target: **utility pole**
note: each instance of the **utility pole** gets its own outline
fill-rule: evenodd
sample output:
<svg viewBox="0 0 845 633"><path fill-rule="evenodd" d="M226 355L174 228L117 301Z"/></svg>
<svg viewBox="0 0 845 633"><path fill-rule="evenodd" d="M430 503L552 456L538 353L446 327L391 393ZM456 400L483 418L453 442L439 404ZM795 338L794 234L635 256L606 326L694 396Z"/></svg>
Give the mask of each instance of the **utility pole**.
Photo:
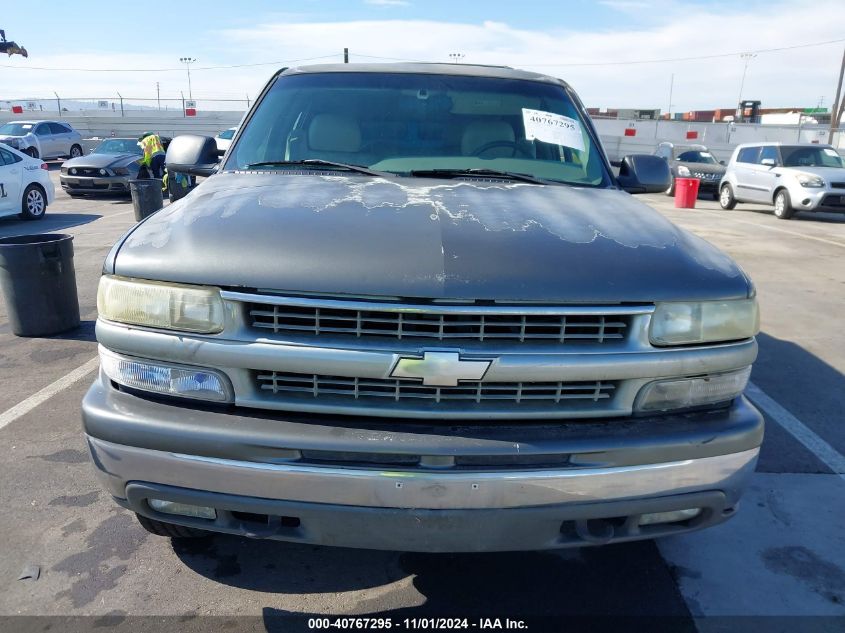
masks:
<svg viewBox="0 0 845 633"><path fill-rule="evenodd" d="M672 116L671 117L672 108L673 104L672 103L673 88L674 80L674 73L672 73L670 80L669 96L668 111L668 119L671 120Z"/></svg>
<svg viewBox="0 0 845 633"><path fill-rule="evenodd" d="M58 109L59 115L60 117L62 111L60 98L58 94L54 90L54 95L56 96Z"/></svg>
<svg viewBox="0 0 845 633"><path fill-rule="evenodd" d="M349 63L349 49L345 47L343 50L344 58L344 63L347 64Z"/></svg>
<svg viewBox="0 0 845 633"><path fill-rule="evenodd" d="M247 109L251 108L250 107L250 99L249 94L246 94Z"/></svg>
<svg viewBox="0 0 845 633"><path fill-rule="evenodd" d="M741 104L742 100L742 94L748 65L750 60L756 57L756 53L745 52L747 53L741 53L740 56L744 61L744 68L740 87L736 117L741 121L744 117L744 112L741 112L742 108Z"/></svg>
<svg viewBox="0 0 845 633"><path fill-rule="evenodd" d="M843 49L843 53L835 99L831 111L831 120L828 140L828 144L832 144L834 136L838 128L845 103L845 99L842 95L843 75L845 75L845 49Z"/></svg>
<svg viewBox="0 0 845 633"><path fill-rule="evenodd" d="M159 82L156 82L157 98L157 108L160 112L160 86Z"/></svg>
<svg viewBox="0 0 845 633"><path fill-rule="evenodd" d="M179 61L186 65L189 91L189 99L193 100L192 99L191 79L190 72L190 64L194 63L198 60L196 58L188 57L181 57Z"/></svg>

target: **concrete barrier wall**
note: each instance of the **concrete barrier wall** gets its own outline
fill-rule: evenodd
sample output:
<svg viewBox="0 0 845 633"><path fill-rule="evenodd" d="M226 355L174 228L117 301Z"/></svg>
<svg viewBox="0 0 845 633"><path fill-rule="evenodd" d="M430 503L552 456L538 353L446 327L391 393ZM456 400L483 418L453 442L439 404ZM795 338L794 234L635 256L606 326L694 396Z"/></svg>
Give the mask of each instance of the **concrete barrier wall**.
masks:
<svg viewBox="0 0 845 633"><path fill-rule="evenodd" d="M827 142L828 129L818 126L790 126L724 123L703 123L679 121L606 119L596 118L594 121L605 149L612 161L620 160L624 155L635 153L653 153L658 143L665 141L682 144L705 144L718 159L727 161L736 145L740 143L770 141L795 142ZM58 118L70 124L86 138L116 136L136 137L148 130L171 137L186 133L214 135L220 131L238 124L243 116L243 112L231 111L198 112L196 117L184 117L181 112L167 111L126 111L122 117L119 111L93 111L64 113L61 118L46 112L31 112L17 115L7 111L0 112L0 124L10 120L44 119ZM841 153L845 153L845 132L839 132L834 139L834 146L839 148ZM693 132L697 138L687 138Z"/></svg>
<svg viewBox="0 0 845 633"><path fill-rule="evenodd" d="M243 117L243 112L231 111L200 112L194 117L184 117L181 112L147 111L126 111L123 117L120 112L100 111L65 113L60 117L55 113L37 112L26 112L22 114L13 114L4 110L0 115L0 124L13 120L57 119L67 122L85 137L136 137L146 131L155 131L162 135L171 137L187 133L208 135L212 136L225 129L237 125Z"/></svg>

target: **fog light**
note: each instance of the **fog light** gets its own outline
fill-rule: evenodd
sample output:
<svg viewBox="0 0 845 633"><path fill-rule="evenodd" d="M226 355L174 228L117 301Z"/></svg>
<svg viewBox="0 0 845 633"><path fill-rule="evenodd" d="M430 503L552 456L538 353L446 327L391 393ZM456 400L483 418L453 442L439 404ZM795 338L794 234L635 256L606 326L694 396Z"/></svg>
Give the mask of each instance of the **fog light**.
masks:
<svg viewBox="0 0 845 633"><path fill-rule="evenodd" d="M701 377L665 380L650 383L642 389L637 399L636 410L641 411L663 411L687 408L729 401L741 395L747 384L752 367L747 367L737 371Z"/></svg>
<svg viewBox="0 0 845 633"><path fill-rule="evenodd" d="M160 513L184 516L215 520L217 515L214 508L174 502L165 500L155 499L148 499L148 504L151 508Z"/></svg>
<svg viewBox="0 0 845 633"><path fill-rule="evenodd" d="M204 368L171 365L154 361L120 356L100 347L100 359L103 372L112 380L121 385L132 388L166 395L221 402L230 401L228 382L223 376L212 370Z"/></svg>
<svg viewBox="0 0 845 633"><path fill-rule="evenodd" d="M639 521L639 526L659 524L674 523L684 521L695 517L701 514L702 508L691 508L681 510L643 514Z"/></svg>

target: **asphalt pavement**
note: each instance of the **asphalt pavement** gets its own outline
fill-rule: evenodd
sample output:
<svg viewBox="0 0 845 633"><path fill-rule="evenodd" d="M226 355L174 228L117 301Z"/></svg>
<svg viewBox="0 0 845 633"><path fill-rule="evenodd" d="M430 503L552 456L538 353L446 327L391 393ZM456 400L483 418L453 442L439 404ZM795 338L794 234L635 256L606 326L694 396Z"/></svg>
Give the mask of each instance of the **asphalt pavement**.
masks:
<svg viewBox="0 0 845 633"><path fill-rule="evenodd" d="M376 615L398 619L437 616L491 617L666 616L673 630L717 630L740 621L745 630L776 630L785 621L787 630L845 630L845 419L845 331L841 326L845 294L845 216L800 214L791 221L779 221L766 209L744 204L727 213L711 200L699 200L696 210L674 209L670 198L660 195L639 196L667 217L730 253L755 280L762 310L760 350L748 394L767 416L767 428L758 469L736 518L713 529L657 541L541 553L434 555L350 550L219 536L198 542L180 543L147 534L130 513L116 506L95 479L81 435L79 403L95 372L96 283L107 249L135 222L129 199L71 199L59 189L56 165L52 166L58 194L45 219L36 223L0 218L0 237L37 232L72 233L82 326L68 334L45 338L18 338L11 333L5 306L0 299L0 441L4 447L0 472L0 616L94 616L72 622L126 627L137 616L173 616L167 630L246 627L250 630L271 629L289 613L311 616ZM42 620L0 618L0 630L43 630ZM561 620L543 620L531 630L544 629ZM814 616L799 620L778 620L773 616ZM221 616L213 628L201 616ZM154 631L156 619L143 626Z"/></svg>

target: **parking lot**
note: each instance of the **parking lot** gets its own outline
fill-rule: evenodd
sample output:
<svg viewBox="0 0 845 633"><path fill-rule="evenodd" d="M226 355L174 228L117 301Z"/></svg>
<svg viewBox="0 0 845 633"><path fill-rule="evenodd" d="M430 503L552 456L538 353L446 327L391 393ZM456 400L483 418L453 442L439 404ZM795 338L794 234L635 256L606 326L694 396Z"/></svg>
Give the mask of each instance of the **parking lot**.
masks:
<svg viewBox="0 0 845 633"><path fill-rule="evenodd" d="M638 197L678 224L715 244L735 258L756 281L762 312L760 350L748 394L766 416L767 431L756 473L737 517L717 528L664 540L558 552L472 555L432 555L335 549L221 536L182 545L147 534L127 511L116 506L96 481L80 431L79 404L96 371L96 286L103 260L112 243L135 222L129 199L70 199L58 185L58 163L50 166L58 197L42 221L0 220L0 237L45 231L74 234L76 276L83 324L78 330L50 338L18 338L11 333L4 304L0 303L0 439L5 449L0 465L0 552L0 615L115 616L106 623L137 615L203 616L255 616L255 626L283 615L381 614L399 618L439 615L486 617L601 615L673 616L693 630L710 630L700 616L828 616L793 622L785 630L833 630L845 623L845 419L845 333L841 325L845 293L845 216L798 214L793 221L779 221L766 209L741 204L735 211L722 211L715 201L700 199L695 210L674 209L670 198L659 194ZM773 620L758 630L773 630Z"/></svg>

